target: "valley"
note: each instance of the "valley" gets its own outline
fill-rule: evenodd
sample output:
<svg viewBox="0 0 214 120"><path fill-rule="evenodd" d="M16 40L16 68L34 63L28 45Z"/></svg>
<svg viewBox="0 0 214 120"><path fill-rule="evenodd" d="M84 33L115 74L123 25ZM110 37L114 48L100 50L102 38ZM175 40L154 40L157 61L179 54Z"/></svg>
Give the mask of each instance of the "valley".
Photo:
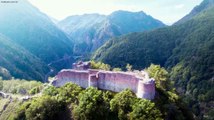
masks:
<svg viewBox="0 0 214 120"><path fill-rule="evenodd" d="M48 119L53 120L94 120L98 119L113 120L137 120L146 119L151 120L155 119L160 120L212 120L214 112L214 14L214 0L202 0L188 13L171 25L167 25L157 18L149 14L149 9L138 10L138 11L118 9L112 11L107 14L97 12L86 12L82 14L73 14L75 11L70 11L72 14L68 15L64 19L58 20L49 15L45 9L29 0L22 0L13 4L0 3L0 119L3 120L44 120ZM146 92L146 83L142 85L142 94L153 95L153 99L138 98L137 92L139 85L138 77L130 75L135 73L142 75L139 71L142 70L149 74L150 78L154 79L154 88L152 93ZM72 68L74 64L79 61L87 61L91 63L88 69L82 71L76 68ZM48 82L51 80L57 80L58 86ZM58 9L56 11L61 14L66 11ZM178 15L172 12L178 7L174 7L171 14ZM92 85L91 81L96 80ZM155 12L160 12L157 8ZM46 7L46 10L52 8ZM184 8L189 5L185 4Z"/></svg>

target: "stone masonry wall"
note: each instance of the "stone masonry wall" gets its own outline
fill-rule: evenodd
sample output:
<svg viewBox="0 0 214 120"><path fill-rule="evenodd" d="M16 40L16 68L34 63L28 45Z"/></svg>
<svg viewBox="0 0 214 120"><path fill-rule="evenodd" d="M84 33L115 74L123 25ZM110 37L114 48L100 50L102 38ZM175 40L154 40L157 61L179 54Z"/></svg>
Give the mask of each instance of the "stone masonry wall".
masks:
<svg viewBox="0 0 214 120"><path fill-rule="evenodd" d="M69 70L63 70L58 73L56 77L56 81L52 81L54 82L52 84L57 87L60 87L69 82L75 83L76 84L84 88L87 88L89 83L88 79L89 75L89 72L87 71L83 71L73 70L67 69Z"/></svg>
<svg viewBox="0 0 214 120"><path fill-rule="evenodd" d="M102 72L98 72L98 85L100 89L109 90L117 92L119 92L127 88L131 89L132 91L136 93L137 92L138 80L134 75L124 73L120 72L112 72L100 71Z"/></svg>
<svg viewBox="0 0 214 120"><path fill-rule="evenodd" d="M150 99L154 99L155 93L155 84L154 80L151 79L147 80L143 80L143 79L136 76L137 75L133 73L121 72L104 71L94 70L80 70L66 69L68 70L61 70L55 78L57 79L53 81L52 84L53 85L57 87L60 87L69 82L75 83L76 84L84 88L91 87L89 86L100 88L98 89L108 90L116 92L119 92L127 88L131 89L135 94L136 92L137 97L141 98Z"/></svg>

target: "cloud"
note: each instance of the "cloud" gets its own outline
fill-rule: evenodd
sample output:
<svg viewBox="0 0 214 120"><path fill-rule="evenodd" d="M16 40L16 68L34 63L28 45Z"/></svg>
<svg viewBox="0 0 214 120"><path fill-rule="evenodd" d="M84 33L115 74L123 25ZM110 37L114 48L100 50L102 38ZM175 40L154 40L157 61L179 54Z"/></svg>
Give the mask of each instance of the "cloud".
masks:
<svg viewBox="0 0 214 120"><path fill-rule="evenodd" d="M176 4L174 8L179 9L183 8L184 6L184 4L178 4L177 6Z"/></svg>

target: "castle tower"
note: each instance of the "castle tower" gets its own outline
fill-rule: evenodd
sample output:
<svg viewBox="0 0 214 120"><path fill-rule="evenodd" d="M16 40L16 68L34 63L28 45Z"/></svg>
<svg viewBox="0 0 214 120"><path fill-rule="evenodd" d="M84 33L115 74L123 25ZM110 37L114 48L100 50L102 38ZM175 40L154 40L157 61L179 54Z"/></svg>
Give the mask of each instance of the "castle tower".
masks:
<svg viewBox="0 0 214 120"><path fill-rule="evenodd" d="M138 85L137 96L138 98L142 98L151 100L154 99L155 95L155 80L153 79L144 80L146 79L142 80L139 80Z"/></svg>

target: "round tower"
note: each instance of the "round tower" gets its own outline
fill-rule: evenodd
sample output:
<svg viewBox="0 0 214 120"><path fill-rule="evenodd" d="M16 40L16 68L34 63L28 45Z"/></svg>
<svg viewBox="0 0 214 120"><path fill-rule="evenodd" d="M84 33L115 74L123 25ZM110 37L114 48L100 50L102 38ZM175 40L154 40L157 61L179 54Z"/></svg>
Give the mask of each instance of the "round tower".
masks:
<svg viewBox="0 0 214 120"><path fill-rule="evenodd" d="M140 98L149 99L150 100L154 99L155 95L155 80L153 79L149 79L147 80L139 80L138 85L137 97Z"/></svg>

